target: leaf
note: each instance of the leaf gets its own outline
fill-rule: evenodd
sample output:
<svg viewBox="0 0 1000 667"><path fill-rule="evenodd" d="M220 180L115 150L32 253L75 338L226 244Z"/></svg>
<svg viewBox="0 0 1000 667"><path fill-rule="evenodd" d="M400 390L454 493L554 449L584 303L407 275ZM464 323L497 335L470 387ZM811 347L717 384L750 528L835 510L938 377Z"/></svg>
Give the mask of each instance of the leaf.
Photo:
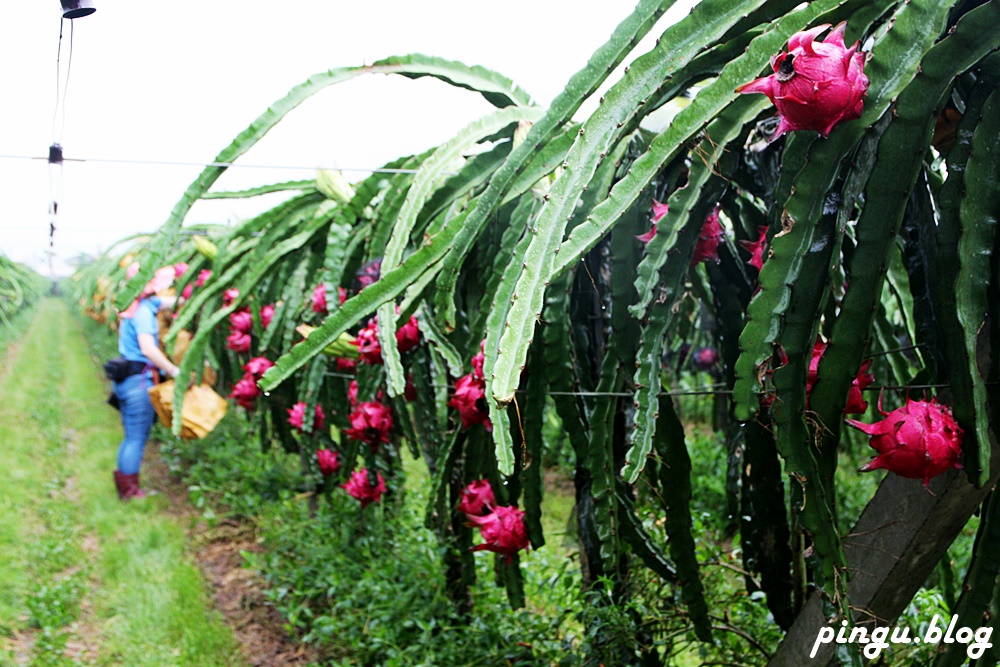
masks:
<svg viewBox="0 0 1000 667"><path fill-rule="evenodd" d="M708 607L700 577L695 544L692 532L691 508L692 490L690 477L691 473L691 463L685 441L684 429L673 407L672 398L662 395L659 399L659 423L656 449L659 460L658 473L659 495L664 501L664 511L669 550L676 567L678 579L681 583L681 592L698 638L706 642L712 642L711 623L708 614Z"/></svg>
<svg viewBox="0 0 1000 667"><path fill-rule="evenodd" d="M610 39L595 52L584 69L573 75L561 93L556 97L545 116L533 125L523 143L514 149L503 165L494 173L487 188L470 214L465 227L455 239L453 251L447 259L441 277L439 294L449 295L454 293L459 270L501 199L519 173L539 151L545 151L552 138L561 131L584 102L633 49L636 42L642 38L675 0L640 0L634 11L614 31ZM454 303L438 300L435 305L445 331L454 328L455 314ZM523 185L531 187L532 181Z"/></svg>
<svg viewBox="0 0 1000 667"><path fill-rule="evenodd" d="M237 191L226 191L206 192L200 198L206 200L217 199L223 199L246 198L279 192L312 190L316 189L316 184L315 180L297 180L268 185L260 186Z"/></svg>
<svg viewBox="0 0 1000 667"><path fill-rule="evenodd" d="M304 341L279 358L273 367L267 371L258 384L263 390L270 391L322 350L378 306L395 298L427 271L437 271L437 265L447 252L462 221L462 217L456 217L397 267L353 297L347 300L336 313L332 314Z"/></svg>
<svg viewBox="0 0 1000 667"><path fill-rule="evenodd" d="M216 156L212 166L206 167L188 187L155 237L142 263L135 285L123 290L118 297L117 305L121 311L137 297L142 287L148 282L170 248L174 246L181 224L195 202L202 197L226 170L228 165L234 162L262 138L291 111L308 98L329 86L344 82L366 73L398 74L412 78L430 76L460 87L480 92L492 103L504 106L504 100L516 104L526 104L530 101L526 94L504 77L481 67L469 67L461 63L415 54L388 58L367 66L332 69L312 76L269 107Z"/></svg>
<svg viewBox="0 0 1000 667"><path fill-rule="evenodd" d="M421 208L439 184L442 176L461 155L477 142L513 123L524 120L532 121L540 118L543 112L539 108L525 107L513 107L499 110L472 123L436 150L421 165L414 177L404 202L393 224L393 233L386 246L382 262L382 271L388 272L397 266L401 260ZM388 302L379 308L379 338L388 381L387 389L390 396L402 395L405 387L405 378L403 374L395 339L396 328L396 317L394 305Z"/></svg>
<svg viewBox="0 0 1000 667"><path fill-rule="evenodd" d="M983 107L982 121L976 129L965 173L965 195L961 204L961 234L959 244L960 265L955 286L957 312L962 328L968 367L967 371L972 383L974 426L979 452L969 476L978 487L984 485L990 477L991 432L990 427L990 401L980 360L989 353L982 350L981 336L991 325L987 317L991 296L997 288L990 283L992 257L996 234L997 218L1000 213L1000 146L996 139L1000 134L1000 93L994 92Z"/></svg>

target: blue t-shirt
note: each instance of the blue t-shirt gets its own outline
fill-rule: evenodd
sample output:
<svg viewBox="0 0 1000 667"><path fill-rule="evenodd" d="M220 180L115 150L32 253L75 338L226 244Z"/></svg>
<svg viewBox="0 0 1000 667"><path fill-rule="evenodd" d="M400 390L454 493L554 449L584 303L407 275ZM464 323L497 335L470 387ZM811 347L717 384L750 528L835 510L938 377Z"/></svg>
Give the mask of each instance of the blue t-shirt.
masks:
<svg viewBox="0 0 1000 667"><path fill-rule="evenodd" d="M151 334L154 339L154 343L158 344L158 324L156 316L162 301L156 297L149 297L141 300L133 318L129 319L122 319L119 331L118 351L121 356L129 360L150 363L141 351L138 342L138 334Z"/></svg>

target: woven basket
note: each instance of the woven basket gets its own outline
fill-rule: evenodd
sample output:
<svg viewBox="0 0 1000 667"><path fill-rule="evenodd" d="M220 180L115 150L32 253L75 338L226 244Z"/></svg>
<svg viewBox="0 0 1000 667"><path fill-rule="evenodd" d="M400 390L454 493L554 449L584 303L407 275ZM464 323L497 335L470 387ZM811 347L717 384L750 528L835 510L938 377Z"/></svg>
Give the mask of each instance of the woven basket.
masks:
<svg viewBox="0 0 1000 667"><path fill-rule="evenodd" d="M183 401L181 437L185 439L201 439L211 432L226 413L227 401L207 385L203 384L192 387L185 392ZM168 428L172 428L173 412L173 400L175 383L172 379L149 388L149 394L154 408L161 422Z"/></svg>

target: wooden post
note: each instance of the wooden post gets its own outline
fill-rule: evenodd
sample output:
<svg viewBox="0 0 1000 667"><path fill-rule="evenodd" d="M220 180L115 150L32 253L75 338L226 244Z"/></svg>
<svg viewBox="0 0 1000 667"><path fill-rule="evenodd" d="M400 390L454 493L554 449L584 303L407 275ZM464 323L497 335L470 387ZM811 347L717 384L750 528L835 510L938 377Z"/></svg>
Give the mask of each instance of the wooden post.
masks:
<svg viewBox="0 0 1000 667"><path fill-rule="evenodd" d="M1000 454L994 442L989 483L979 489L968 482L964 472L952 471L937 478L925 490L920 480L905 479L892 474L887 475L850 533L843 538L851 579L849 586L850 603L856 614L858 624L872 629L877 626L892 626L928 577L973 513L1000 478ZM816 655L810 658L820 630L827 622L822 615L820 599L817 594L808 601L769 663L768 667L819 667L831 664L837 644L833 642L819 646ZM864 646L859 644L851 649L859 652ZM835 627L839 630L840 618Z"/></svg>

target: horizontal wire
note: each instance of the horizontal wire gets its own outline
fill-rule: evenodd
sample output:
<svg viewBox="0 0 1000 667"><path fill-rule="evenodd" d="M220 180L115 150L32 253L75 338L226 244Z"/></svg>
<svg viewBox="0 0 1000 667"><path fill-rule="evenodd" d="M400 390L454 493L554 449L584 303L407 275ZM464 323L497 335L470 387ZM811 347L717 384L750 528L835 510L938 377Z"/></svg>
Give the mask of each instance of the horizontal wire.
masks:
<svg viewBox="0 0 1000 667"><path fill-rule="evenodd" d="M732 389L717 389L720 385L711 385L687 390L680 390L659 392L658 396L686 396L709 395L732 395ZM939 389L950 387L946 384L924 384L922 385L887 385L867 387L861 391L872 392L887 390L893 391L906 390ZM625 398L634 397L635 393L623 392L580 392L550 391L546 395L557 396L606 397L620 397ZM346 373L326 372L324 376L348 379L356 379L356 376ZM430 385L434 388L454 389L453 385ZM522 394L526 393L523 389L515 393ZM1000 383L991 382L986 385L996 385Z"/></svg>
<svg viewBox="0 0 1000 667"><path fill-rule="evenodd" d="M62 162L82 162L134 165L169 166L190 166L231 168L229 167L286 170L330 170L355 172L401 174L416 174L420 170L412 169L338 167L309 166L293 165L272 165L225 162L199 162L101 158L68 158L64 157ZM0 154L0 159L49 160L45 157ZM454 175L454 171L447 174Z"/></svg>

